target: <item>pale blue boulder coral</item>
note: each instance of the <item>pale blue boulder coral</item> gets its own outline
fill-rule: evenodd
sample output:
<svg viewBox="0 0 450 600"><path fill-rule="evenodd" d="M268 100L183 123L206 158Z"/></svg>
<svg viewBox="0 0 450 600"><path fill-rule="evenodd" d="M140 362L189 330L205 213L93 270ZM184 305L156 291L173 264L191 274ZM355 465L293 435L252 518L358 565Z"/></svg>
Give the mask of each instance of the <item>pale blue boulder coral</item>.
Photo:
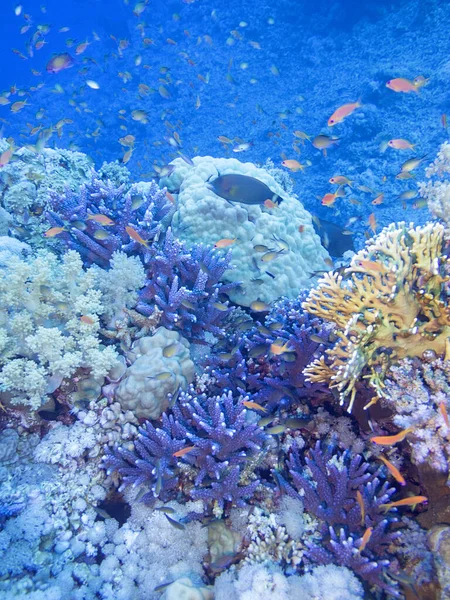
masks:
<svg viewBox="0 0 450 600"><path fill-rule="evenodd" d="M250 163L243 163L235 159L206 157L194 157L192 166L179 157L170 163L174 167L170 175L162 178L160 183L176 196L176 209L172 221L172 228L175 236L191 246L197 243L212 245L223 239L235 240L232 246L232 270L227 271L224 276L225 281L242 282L241 286L230 291L229 297L238 304L249 305L256 299L270 302L282 296L295 297L301 289L311 287L310 276L316 270L328 270L325 261L329 256L315 232L310 214L296 197L289 195L267 171ZM208 184L219 176L227 174L240 174L255 178L267 185L282 200L278 207L269 208L264 205L229 202L209 189ZM263 254L255 250L255 246L264 246L279 252L272 260L262 259Z"/></svg>
<svg viewBox="0 0 450 600"><path fill-rule="evenodd" d="M136 340L126 356L130 364L116 390L115 397L119 402L123 410L131 410L137 418L156 419L169 407L169 394L174 394L180 389L186 389L193 380L195 371L194 364L190 357L190 343L177 332L159 326L152 337L148 336Z"/></svg>
<svg viewBox="0 0 450 600"><path fill-rule="evenodd" d="M43 211L47 204L50 189L61 193L68 188L74 191L78 189L81 184L89 178L94 165L92 159L84 153L61 149L43 148L38 154L25 146L16 149L10 162L0 169L0 201L2 208L10 214L13 221L15 234L27 239L32 235L40 232ZM4 138L0 138L0 154L11 146Z"/></svg>

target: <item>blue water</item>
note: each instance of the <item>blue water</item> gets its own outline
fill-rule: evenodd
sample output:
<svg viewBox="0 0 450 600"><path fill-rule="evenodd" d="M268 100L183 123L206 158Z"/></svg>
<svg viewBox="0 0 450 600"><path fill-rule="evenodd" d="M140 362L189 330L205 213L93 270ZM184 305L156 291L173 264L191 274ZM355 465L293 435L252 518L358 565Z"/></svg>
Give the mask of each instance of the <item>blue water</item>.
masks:
<svg viewBox="0 0 450 600"><path fill-rule="evenodd" d="M440 118L449 108L446 60L449 43L444 31L448 6L439 2L358 3L320 2L234 3L184 2L150 2L139 18L132 14L133 6L114 0L106 10L103 2L55 2L26 6L17 18L10 3L1 4L2 21L0 90L8 91L12 84L25 91L28 107L13 115L8 106L0 107L4 135L33 144L26 124L49 126L64 118L73 120L59 139L53 134L48 146L75 147L91 155L98 167L105 160L120 160L124 154L117 140L126 133L136 136L136 147L127 165L135 178L149 178L155 164L161 166L177 155L167 140L175 130L180 136L183 152L189 155L233 156L262 164L269 158L278 166L283 157L312 162L305 172L294 174L295 190L309 211L344 223L351 216L361 217L355 229L363 232L373 208L369 202L383 191L384 203L374 208L379 227L401 218L423 223L427 209L411 210L412 201L403 205L397 195L411 187L410 182L394 180L402 162L414 152L380 151L379 144L392 138L405 138L416 145L414 153L422 156L433 151L448 137ZM317 198L332 190L327 180L338 172L373 190L373 197L355 190L352 196L361 205L339 200L331 207L322 207ZM298 144L300 155L291 148L296 129L313 136L323 132L341 138L337 146L329 150L327 158L309 144ZM420 74L431 80L418 94L395 93L384 86L391 77L415 78ZM56 74L46 73L45 66L53 54L67 51L76 58L74 67ZM340 105L360 99L363 107L331 130L326 121ZM220 135L253 143L248 150L236 156L216 139ZM26 48L37 25L51 25L41 50ZM135 108L148 112L148 123L144 125L129 118ZM32 27L21 36L25 13L30 13ZM77 57L76 45L87 40L91 44ZM96 91L85 86L85 79L93 79L101 88ZM164 84L170 97L164 98L157 91ZM38 122L36 112L43 107L46 115ZM118 52L119 40L126 40L128 47ZM36 92L27 91L42 82L46 85ZM124 83L119 74L129 73L131 79ZM12 47L23 53L23 59L11 52ZM140 67L134 64L136 55L143 58ZM139 94L138 84L151 88ZM61 27L71 27L67 33L57 33ZM141 41L145 38L152 40L147 48ZM119 119L119 110L127 111L125 118ZM261 49L254 48L249 42L257 42ZM67 49L67 39L75 40ZM93 30L101 39L94 41ZM210 77L206 84L199 77Z"/></svg>

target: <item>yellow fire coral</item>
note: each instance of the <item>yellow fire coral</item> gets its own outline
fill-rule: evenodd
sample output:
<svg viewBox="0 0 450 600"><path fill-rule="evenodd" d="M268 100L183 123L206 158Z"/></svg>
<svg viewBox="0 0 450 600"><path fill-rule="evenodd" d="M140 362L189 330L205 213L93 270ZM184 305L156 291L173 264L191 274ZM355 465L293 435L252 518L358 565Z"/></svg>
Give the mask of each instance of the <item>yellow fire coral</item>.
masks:
<svg viewBox="0 0 450 600"><path fill-rule="evenodd" d="M329 383L330 387L338 390L342 404L350 397L348 411L351 411L355 398L357 381L362 377L367 378L379 397L383 396L383 378L388 368L394 361L406 357L421 356L424 351L431 350L450 358L450 311L448 300L450 278L447 258L444 254L444 227L440 224L432 223L414 228L402 223L385 228L364 250L354 256L349 267L342 273L335 271L325 275L303 304L303 308L313 314L335 323L338 340L334 347L327 350L325 355L309 364L304 371L309 381Z"/></svg>

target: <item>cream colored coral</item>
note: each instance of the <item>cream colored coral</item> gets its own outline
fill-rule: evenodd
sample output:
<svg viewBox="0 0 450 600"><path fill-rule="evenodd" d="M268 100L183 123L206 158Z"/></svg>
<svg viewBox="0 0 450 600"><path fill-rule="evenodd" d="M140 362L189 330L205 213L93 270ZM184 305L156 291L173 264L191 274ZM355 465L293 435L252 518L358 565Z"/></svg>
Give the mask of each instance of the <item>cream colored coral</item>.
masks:
<svg viewBox="0 0 450 600"><path fill-rule="evenodd" d="M409 356L419 356L430 348L440 355L447 351L450 333L450 309L445 297L445 285L449 278L446 272L446 258L443 254L444 227L440 224L430 223L420 227L393 224L383 230L368 247L355 255L343 275L338 272L326 273L303 305L307 311L335 323L338 341L334 347L326 351L327 359L323 356L313 361L304 371L309 381L328 383L339 391L342 404L350 394L349 412L355 399L357 381L365 374L379 396L383 396L383 380L386 370L393 361Z"/></svg>
<svg viewBox="0 0 450 600"><path fill-rule="evenodd" d="M126 257L120 253L115 253L112 269L108 272L95 268L84 269L80 255L74 251L67 252L61 259L49 251L41 251L27 260L13 254L4 267L0 268L0 394L2 402L27 405L36 410L45 400L45 395L56 388L55 382L71 377L80 368L87 370L93 378L103 378L117 362L117 353L113 345L103 346L100 338L101 318L121 311L134 300L136 292L143 280L143 267L136 264L136 259ZM115 295L112 284L114 279Z"/></svg>

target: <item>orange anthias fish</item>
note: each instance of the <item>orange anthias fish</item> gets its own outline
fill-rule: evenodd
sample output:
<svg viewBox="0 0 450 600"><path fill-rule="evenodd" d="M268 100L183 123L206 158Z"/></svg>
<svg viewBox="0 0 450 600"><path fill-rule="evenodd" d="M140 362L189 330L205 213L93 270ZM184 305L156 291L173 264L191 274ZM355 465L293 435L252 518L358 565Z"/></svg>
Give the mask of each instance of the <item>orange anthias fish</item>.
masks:
<svg viewBox="0 0 450 600"><path fill-rule="evenodd" d="M230 246L236 242L237 238L232 239L226 238L224 238L215 243L214 246L216 248L225 248Z"/></svg>
<svg viewBox="0 0 450 600"><path fill-rule="evenodd" d="M74 64L72 57L67 53L62 53L64 54L54 55L46 65L46 70L51 73L57 73L65 69L72 67Z"/></svg>
<svg viewBox="0 0 450 600"><path fill-rule="evenodd" d="M356 493L357 500L361 513L361 526L364 526L365 520L365 507L363 499L361 492L358 489Z"/></svg>
<svg viewBox="0 0 450 600"><path fill-rule="evenodd" d="M442 417L447 428L448 429L450 429L450 423L449 418L444 401L439 404L439 411Z"/></svg>
<svg viewBox="0 0 450 600"><path fill-rule="evenodd" d="M368 220L369 224L370 227L374 234L375 232L376 234L377 224L376 218L374 213L371 213Z"/></svg>
<svg viewBox="0 0 450 600"><path fill-rule="evenodd" d="M374 205L378 205L383 203L384 199L384 193L380 193L373 201L372 199L372 204Z"/></svg>
<svg viewBox="0 0 450 600"><path fill-rule="evenodd" d="M68 231L64 228L66 227L52 227L51 229L47 230L44 234L45 237L50 238L55 236L59 234L64 231Z"/></svg>
<svg viewBox="0 0 450 600"><path fill-rule="evenodd" d="M189 452L196 448L194 447L196 446L188 446L190 447L186 447L174 453L173 454L174 457L181 457L185 455Z"/></svg>
<svg viewBox="0 0 450 600"><path fill-rule="evenodd" d="M298 161L294 159L289 159L282 161L281 165L289 169L294 172L296 172L301 171L305 169L305 165L303 165Z"/></svg>
<svg viewBox="0 0 450 600"><path fill-rule="evenodd" d="M361 107L361 103L359 102L345 104L338 108L331 116L328 120L328 126L333 126L341 122L348 116L357 108Z"/></svg>
<svg viewBox="0 0 450 600"><path fill-rule="evenodd" d="M271 200L272 199L268 199L263 202L264 206L269 209L279 208L279 205Z"/></svg>
<svg viewBox="0 0 450 600"><path fill-rule="evenodd" d="M413 506L417 504L422 503L428 502L428 498L424 496L412 496L393 502L379 505L380 509L388 510L392 508L404 506Z"/></svg>
<svg viewBox="0 0 450 600"><path fill-rule="evenodd" d="M358 549L358 553L361 553L366 547L371 537L373 531L373 527L368 527L364 533L362 539L361 543Z"/></svg>
<svg viewBox="0 0 450 600"><path fill-rule="evenodd" d="M88 215L87 220L93 220L98 223L105 226L109 226L114 225L114 221L113 221L108 217L106 215L100 214L92 214Z"/></svg>
<svg viewBox="0 0 450 600"><path fill-rule="evenodd" d="M390 446L403 441L408 434L413 431L412 427L403 430L396 435L390 436L379 436L371 437L369 440L379 445L386 445Z"/></svg>
<svg viewBox="0 0 450 600"><path fill-rule="evenodd" d="M418 87L411 81L405 78L395 78L390 80L386 83L386 87L396 92L406 92L404 93L414 92L418 93Z"/></svg>
<svg viewBox="0 0 450 600"><path fill-rule="evenodd" d="M409 149L413 150L415 146L415 144L411 144L408 140L400 138L396 139L392 139L387 142L388 146L394 149L403 150Z"/></svg>
<svg viewBox="0 0 450 600"><path fill-rule="evenodd" d="M95 323L94 319L93 318L88 316L89 315L84 315L80 317L80 321L84 323L89 324L91 325Z"/></svg>
<svg viewBox="0 0 450 600"><path fill-rule="evenodd" d="M278 356L283 354L284 353L293 351L289 344L289 341L285 342L285 344L281 345L280 345L276 343L272 343L270 347L270 352L274 355Z"/></svg>
<svg viewBox="0 0 450 600"><path fill-rule="evenodd" d="M148 242L141 237L137 231L130 226L126 226L125 229L128 234L133 240L142 245L148 248Z"/></svg>
<svg viewBox="0 0 450 600"><path fill-rule="evenodd" d="M381 454L378 458L384 463L397 482L401 484L403 487L407 483L396 466L383 456Z"/></svg>
<svg viewBox="0 0 450 600"><path fill-rule="evenodd" d="M267 409L259 404L255 402L251 401L243 401L243 403L246 408L260 410L264 412L267 412Z"/></svg>
<svg viewBox="0 0 450 600"><path fill-rule="evenodd" d="M14 150L12 146L9 148L1 154L0 155L0 167L6 166L9 162L13 154Z"/></svg>
<svg viewBox="0 0 450 600"><path fill-rule="evenodd" d="M337 196L338 198L337 194L333 193L328 193L324 195L322 199L321 204L327 206L332 206L336 200Z"/></svg>

